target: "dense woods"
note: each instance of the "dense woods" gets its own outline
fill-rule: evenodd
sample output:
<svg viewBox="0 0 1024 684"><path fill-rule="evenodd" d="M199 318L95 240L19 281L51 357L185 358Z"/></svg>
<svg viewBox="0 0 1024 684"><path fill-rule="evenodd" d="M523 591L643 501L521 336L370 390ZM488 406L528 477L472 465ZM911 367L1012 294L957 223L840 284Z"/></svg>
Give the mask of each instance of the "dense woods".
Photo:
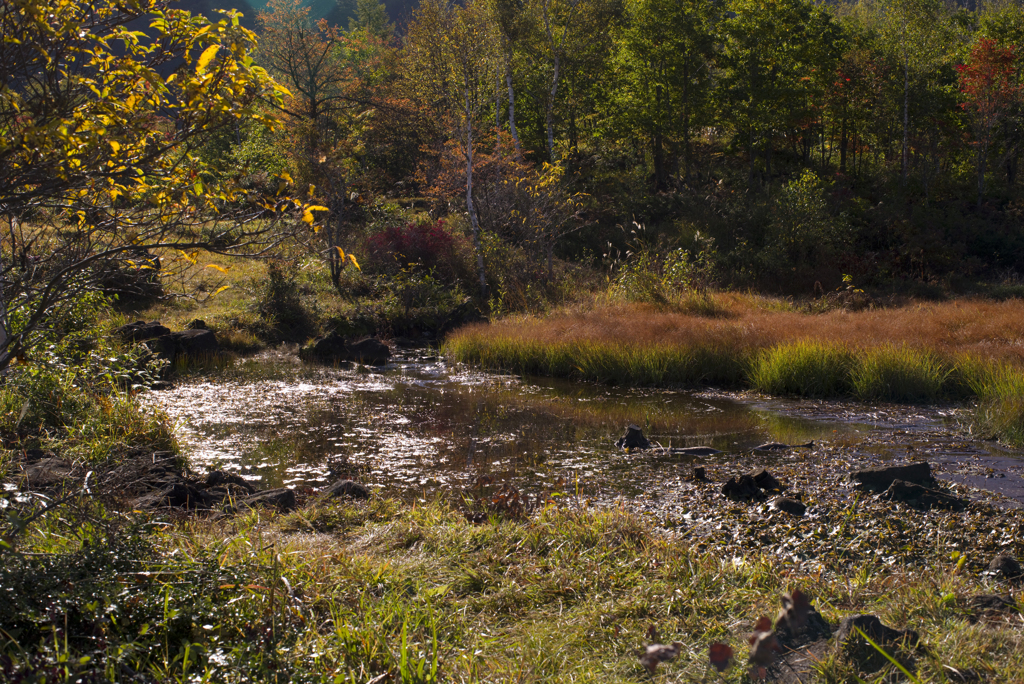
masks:
<svg viewBox="0 0 1024 684"><path fill-rule="evenodd" d="M424 1L396 26L376 1L359 0L347 26L334 26L288 0L275 0L257 18L262 45L256 57L293 94L282 135L252 127L229 152L249 172L286 168L317 186L336 226L328 243L350 242L380 231L369 209L396 198L427 198L434 218L450 215L454 226L472 238L479 257L497 241L534 263L537 279L550 278L549 257L606 266L627 250L650 249L656 255L711 244L723 282L810 295L816 284L830 291L849 273L861 285L914 287L919 294L965 287L965 281L1013 281L1024 266L1020 227L1021 55L1024 15L1014 1L965 7L934 0L900 0L827 5L804 0L476 0L464 3ZM504 276L477 260L472 288L502 289Z"/></svg>

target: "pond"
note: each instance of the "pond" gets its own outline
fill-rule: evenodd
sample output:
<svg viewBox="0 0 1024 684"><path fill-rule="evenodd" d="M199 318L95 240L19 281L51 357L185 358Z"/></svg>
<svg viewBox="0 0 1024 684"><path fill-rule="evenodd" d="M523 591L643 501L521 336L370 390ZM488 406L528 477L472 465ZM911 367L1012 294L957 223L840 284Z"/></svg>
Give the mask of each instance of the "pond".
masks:
<svg viewBox="0 0 1024 684"><path fill-rule="evenodd" d="M995 492L1011 505L1024 501L1024 465L1019 452L967 436L960 425L961 409L937 407L869 406L854 403L781 400L724 392L626 388L479 372L421 352L397 357L384 368L334 368L301 364L289 349L265 353L212 376L179 383L173 390L150 393L145 400L169 413L193 468L201 472L218 468L239 473L261 487L321 487L344 476L397 495L424 496L440 491L465 491L485 485L512 483L525 492L570 492L597 504L638 497L657 498L681 488L694 465L730 465L739 470L757 464L801 461L809 450L795 449L779 455L752 457L751 448L766 441L825 444L837 462L927 458L941 477ZM724 452L704 458L656 451L626 454L614 445L631 422L664 448L707 445Z"/></svg>

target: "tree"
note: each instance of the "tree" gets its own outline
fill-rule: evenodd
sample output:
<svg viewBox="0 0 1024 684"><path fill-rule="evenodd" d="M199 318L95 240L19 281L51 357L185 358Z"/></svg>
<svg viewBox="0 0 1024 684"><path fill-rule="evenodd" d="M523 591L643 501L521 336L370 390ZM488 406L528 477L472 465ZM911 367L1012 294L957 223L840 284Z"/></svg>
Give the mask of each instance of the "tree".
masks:
<svg viewBox="0 0 1024 684"><path fill-rule="evenodd" d="M300 182L312 186L314 197L326 207L321 233L325 245L324 254L329 266L333 283L337 286L346 263L342 246L345 229L345 204L360 118L373 107L372 85L376 78L381 48L379 40L368 30L347 35L338 28L328 26L325 19L313 24L309 17L310 8L301 6L301 0L271 0L268 11L260 13L261 43L258 53L259 60L288 90L286 97L274 99L273 104L284 116L288 131L286 151Z"/></svg>
<svg viewBox="0 0 1024 684"><path fill-rule="evenodd" d="M416 11L408 30L406 50L407 78L413 96L431 110L436 118L450 133L464 161L466 178L465 187L466 202L476 254L481 296L486 297L487 289L479 222L474 202L474 156L485 103L495 81L498 59L492 48L495 44L484 4L479 0L469 0L463 8L440 0L425 0Z"/></svg>
<svg viewBox="0 0 1024 684"><path fill-rule="evenodd" d="M994 39L982 37L976 42L966 63L957 66L960 90L964 98L962 106L970 115L974 136L977 176L977 206L982 206L986 165L996 126L1020 100L1022 87L1016 65L1016 47L1000 48Z"/></svg>
<svg viewBox="0 0 1024 684"><path fill-rule="evenodd" d="M272 202L243 190L235 179L214 174L194 154L210 136L247 119L272 126L275 122L258 108L259 101L278 102L282 92L251 58L255 36L240 25L238 13L227 13L216 23L167 6L165 0L0 0L0 301L0 371L29 349L83 293L100 289L102 276L115 268L142 269L155 265L148 249L205 249L220 253L261 253L281 237L275 217L296 204L283 198ZM312 207L304 207L307 220L313 221ZM132 30L148 21L148 31Z"/></svg>

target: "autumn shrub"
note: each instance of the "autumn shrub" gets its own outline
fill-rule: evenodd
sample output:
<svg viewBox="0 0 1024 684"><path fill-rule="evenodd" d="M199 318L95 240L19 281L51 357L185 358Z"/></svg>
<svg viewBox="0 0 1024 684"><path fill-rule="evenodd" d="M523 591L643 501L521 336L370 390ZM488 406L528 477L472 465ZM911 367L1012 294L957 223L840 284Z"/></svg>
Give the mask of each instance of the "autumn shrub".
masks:
<svg viewBox="0 0 1024 684"><path fill-rule="evenodd" d="M364 267L370 272L392 275L404 269L415 267L427 270L435 270L448 276L454 275L458 270L454 263L456 255L456 237L446 229L446 222L442 219L433 222L423 223L410 222L403 225L390 226L371 236L367 241L368 252Z"/></svg>

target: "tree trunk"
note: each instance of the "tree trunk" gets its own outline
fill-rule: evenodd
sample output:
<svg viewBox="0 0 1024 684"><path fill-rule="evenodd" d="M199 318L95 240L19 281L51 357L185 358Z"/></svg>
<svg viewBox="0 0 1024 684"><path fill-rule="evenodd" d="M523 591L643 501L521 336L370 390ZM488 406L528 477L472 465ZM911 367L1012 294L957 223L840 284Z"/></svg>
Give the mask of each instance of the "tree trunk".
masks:
<svg viewBox="0 0 1024 684"><path fill-rule="evenodd" d="M549 159L553 164L556 160L554 146L553 117L553 111L559 83L560 69L560 58L556 51L554 57L554 66L551 85L547 102L545 120L546 126L547 144L549 155Z"/></svg>
<svg viewBox="0 0 1024 684"><path fill-rule="evenodd" d="M845 117L842 120L840 139L840 171L845 174L846 170L846 161L848 142L848 138L847 121Z"/></svg>
<svg viewBox="0 0 1024 684"><path fill-rule="evenodd" d="M473 200L473 148L472 113L468 92L465 99L466 113L466 176L466 193L467 209L470 219L479 276L481 298L487 300L487 288L482 246L478 219Z"/></svg>
<svg viewBox="0 0 1024 684"><path fill-rule="evenodd" d="M513 76L510 62L506 61L506 70L505 75L508 91L508 111L510 132L513 140L517 157L521 159L522 155L521 145L515 120L515 98L513 84Z"/></svg>
<svg viewBox="0 0 1024 684"><path fill-rule="evenodd" d="M907 55L907 48L905 44L904 49L904 93L903 126L902 158L901 185L905 187L907 181L909 158L909 143L908 139L909 131L909 58Z"/></svg>

